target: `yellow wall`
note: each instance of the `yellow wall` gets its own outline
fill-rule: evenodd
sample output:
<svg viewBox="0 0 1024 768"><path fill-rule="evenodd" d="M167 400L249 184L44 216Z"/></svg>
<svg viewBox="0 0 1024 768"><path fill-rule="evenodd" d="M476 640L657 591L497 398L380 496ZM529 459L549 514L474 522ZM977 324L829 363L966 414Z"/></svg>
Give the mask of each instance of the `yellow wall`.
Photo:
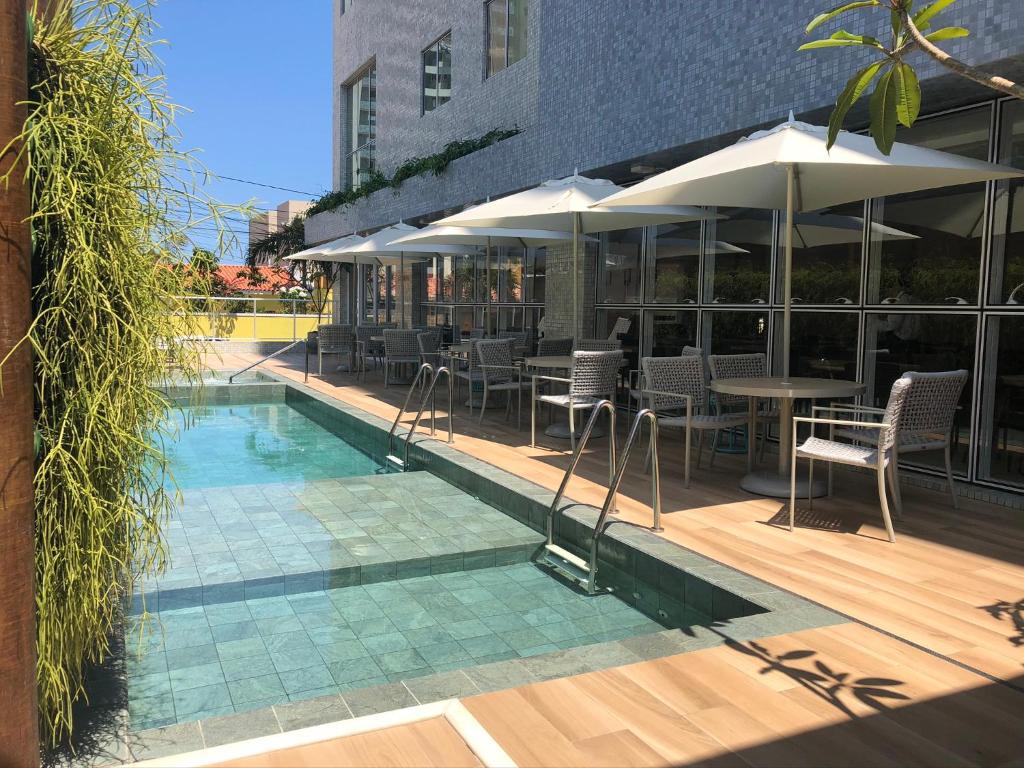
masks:
<svg viewBox="0 0 1024 768"><path fill-rule="evenodd" d="M238 313L221 313L216 315L206 314L193 317L197 327L190 330L190 334L198 333L206 337L239 340L265 340L272 341L304 338L309 331L315 331L319 323L330 322L327 314L320 320L316 315L266 314Z"/></svg>

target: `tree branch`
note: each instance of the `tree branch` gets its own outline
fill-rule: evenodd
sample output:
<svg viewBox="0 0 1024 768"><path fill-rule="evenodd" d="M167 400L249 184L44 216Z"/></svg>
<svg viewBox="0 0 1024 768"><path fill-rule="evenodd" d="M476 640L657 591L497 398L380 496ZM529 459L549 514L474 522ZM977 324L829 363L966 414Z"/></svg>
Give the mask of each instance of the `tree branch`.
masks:
<svg viewBox="0 0 1024 768"><path fill-rule="evenodd" d="M984 86L1018 98L1024 100L1024 87L1006 78L997 75L993 75L966 64L953 57L927 40L921 31L917 28L909 14L907 3L900 3L897 10L914 43L924 52L942 65L962 76Z"/></svg>

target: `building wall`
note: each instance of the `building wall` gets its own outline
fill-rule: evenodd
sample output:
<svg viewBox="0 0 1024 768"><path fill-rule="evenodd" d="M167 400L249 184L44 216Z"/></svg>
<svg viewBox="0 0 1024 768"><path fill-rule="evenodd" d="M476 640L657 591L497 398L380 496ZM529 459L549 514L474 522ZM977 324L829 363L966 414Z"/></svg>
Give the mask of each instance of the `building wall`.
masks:
<svg viewBox="0 0 1024 768"><path fill-rule="evenodd" d="M453 140L479 136L491 129L519 126L524 134L453 163L443 176L409 180L397 195L387 189L339 213L320 214L307 224L307 240L313 242L437 212L579 171L590 172L650 154L674 164L718 146L755 127L782 121L790 110L822 120L862 52L837 49L813 54L796 52L806 24L823 6L820 0L773 0L769 5L740 0L729 3L667 2L663 0L529 0L527 57L489 78L484 78L484 14L481 0L374 0L340 14L334 1L334 181L340 186L344 167L343 85L374 59L377 67L377 167L388 173L408 157L434 153ZM977 64L1019 59L1000 68L1016 72L1024 49L1024 0L961 0L945 14L945 23L969 27L972 36L945 44L950 52ZM422 49L447 30L452 29L453 79L451 102L424 115L420 114L420 57ZM920 62L927 108L938 109L976 99L979 91L946 75L936 63Z"/></svg>

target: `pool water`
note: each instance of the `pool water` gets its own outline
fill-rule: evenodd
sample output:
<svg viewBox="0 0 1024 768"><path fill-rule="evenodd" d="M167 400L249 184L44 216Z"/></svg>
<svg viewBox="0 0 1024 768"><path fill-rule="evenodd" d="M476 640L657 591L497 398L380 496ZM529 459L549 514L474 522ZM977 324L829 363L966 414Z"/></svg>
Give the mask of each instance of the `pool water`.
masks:
<svg viewBox="0 0 1024 768"><path fill-rule="evenodd" d="M508 659L526 659L564 649L662 631L664 627L610 594L590 596L556 579L531 562L435 575L344 588L162 611L152 620L152 633L140 632L138 616L129 626L129 709L134 730L261 708L280 703L357 690ZM694 615L693 624L707 622L705 617Z"/></svg>
<svg viewBox="0 0 1024 768"><path fill-rule="evenodd" d="M185 408L183 416L188 428L180 429L176 441L168 443L165 449L171 464L174 480L181 489L205 488L302 481L368 475L381 471L381 466L367 455L284 403L248 405L221 405ZM180 427L182 415L176 413L172 416Z"/></svg>

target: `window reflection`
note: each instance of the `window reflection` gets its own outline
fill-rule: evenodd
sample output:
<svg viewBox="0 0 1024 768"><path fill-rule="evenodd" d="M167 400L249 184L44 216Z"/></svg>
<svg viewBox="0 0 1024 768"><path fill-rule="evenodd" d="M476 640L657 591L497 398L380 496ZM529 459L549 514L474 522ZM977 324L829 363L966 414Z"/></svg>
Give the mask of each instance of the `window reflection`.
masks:
<svg viewBox="0 0 1024 768"><path fill-rule="evenodd" d="M987 432L980 473L983 478L1024 486L1024 315L1015 317L993 316L988 321L988 360L985 373L985 392L983 405L986 423L991 425Z"/></svg>
<svg viewBox="0 0 1024 768"><path fill-rule="evenodd" d="M641 256L643 252L644 232L643 227L625 230L618 230L602 234L600 239L599 280L599 301L607 303L638 303L640 299Z"/></svg>
<svg viewBox="0 0 1024 768"><path fill-rule="evenodd" d="M547 253L546 248L528 249L528 258L525 279L526 295L526 302L542 303L545 301L545 294L546 257Z"/></svg>
<svg viewBox="0 0 1024 768"><path fill-rule="evenodd" d="M899 231L899 236L884 231L872 233L868 287L868 304L976 304L985 206L984 184L971 184L877 199L873 204L873 221ZM899 128L896 138L901 142L928 147L986 161L989 154L990 107L986 106L918 122L911 129ZM908 239L906 233L917 236Z"/></svg>
<svg viewBox="0 0 1024 768"><path fill-rule="evenodd" d="M697 346L697 312L693 310L648 310L645 314L645 334L644 353L653 356L675 356L680 354L684 346Z"/></svg>
<svg viewBox="0 0 1024 768"><path fill-rule="evenodd" d="M705 301L709 303L732 304L759 304L768 302L773 234L772 212L749 209L721 208L717 211L729 218L708 221L705 227Z"/></svg>
<svg viewBox="0 0 1024 768"><path fill-rule="evenodd" d="M1018 179L997 184L994 207L994 222L992 248L990 302L1001 304L1024 305L1024 182ZM1024 169L1024 103L1014 101L1005 103L1003 109L999 162Z"/></svg>
<svg viewBox="0 0 1024 768"><path fill-rule="evenodd" d="M864 223L864 202L856 203L813 212L796 214L794 218L792 294L794 304L859 304L859 291ZM785 217L781 216L779 240L780 265L785 243ZM777 287L777 302L783 300L783 283L780 276ZM875 230L897 232L875 225Z"/></svg>
<svg viewBox="0 0 1024 768"><path fill-rule="evenodd" d="M523 293L523 264L525 256L525 249L518 247L501 247L499 258L498 293L497 300L503 302L517 302L522 301Z"/></svg>
<svg viewBox="0 0 1024 768"><path fill-rule="evenodd" d="M795 376L836 379L852 381L857 379L858 314L850 312L812 312L800 311L791 313L790 374ZM777 311L775 319L775 343L774 347L775 369L781 371L782 346L782 313Z"/></svg>
<svg viewBox="0 0 1024 768"><path fill-rule="evenodd" d="M769 317L767 311L705 311L703 315L701 344L706 354L730 354L767 353Z"/></svg>
<svg viewBox="0 0 1024 768"><path fill-rule="evenodd" d="M973 372L976 341L977 316L953 313L931 314L898 311L885 314L872 312L866 316L864 359L864 381L867 386L866 403L879 407L885 407L893 382L907 371L948 371L962 368ZM954 441L953 459L954 469L966 469L970 428L971 378L963 392L954 428L959 433L959 441ZM942 454L921 453L911 455L912 462L941 466Z"/></svg>
<svg viewBox="0 0 1024 768"><path fill-rule="evenodd" d="M694 303L698 297L699 264L700 260L700 221L657 226L651 239L652 265L648 272L647 285L648 300L661 303Z"/></svg>
<svg viewBox="0 0 1024 768"><path fill-rule="evenodd" d="M632 309L599 309L596 314L595 333L595 338L608 338L620 320L628 321L628 328L625 332L618 335L623 353L624 359L627 364L621 371L635 370L639 367L641 330L640 323L640 311Z"/></svg>

